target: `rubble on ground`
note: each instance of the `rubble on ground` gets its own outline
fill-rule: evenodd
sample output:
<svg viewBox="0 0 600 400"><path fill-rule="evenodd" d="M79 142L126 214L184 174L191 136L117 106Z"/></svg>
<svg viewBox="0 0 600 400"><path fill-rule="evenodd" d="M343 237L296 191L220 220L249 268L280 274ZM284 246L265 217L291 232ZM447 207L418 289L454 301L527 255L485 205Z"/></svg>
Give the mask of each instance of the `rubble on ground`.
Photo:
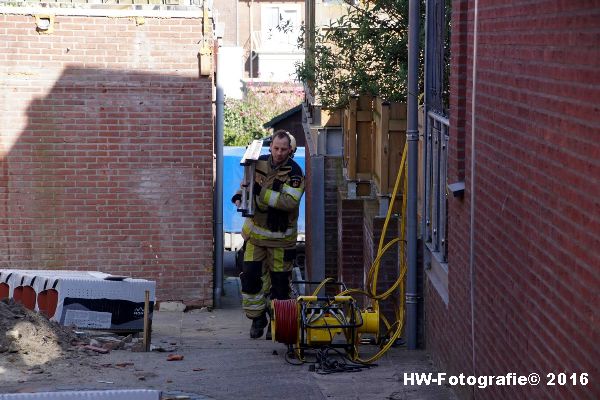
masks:
<svg viewBox="0 0 600 400"><path fill-rule="evenodd" d="M114 350L139 351L144 351L142 340L132 334L124 336L109 332L89 331L77 330L73 327L64 326L54 321L50 321L44 316L28 309L10 299L2 299L0 303L0 362L3 357L11 362L21 362L27 365L39 365L61 358L74 358L82 356L95 356L108 353ZM169 352L174 348L168 348Z"/></svg>

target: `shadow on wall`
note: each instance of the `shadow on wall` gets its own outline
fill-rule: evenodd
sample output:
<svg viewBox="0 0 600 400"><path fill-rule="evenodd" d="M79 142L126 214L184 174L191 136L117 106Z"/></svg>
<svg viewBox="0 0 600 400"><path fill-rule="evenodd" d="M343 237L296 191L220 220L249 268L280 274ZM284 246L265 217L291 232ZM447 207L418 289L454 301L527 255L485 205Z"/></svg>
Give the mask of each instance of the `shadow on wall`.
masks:
<svg viewBox="0 0 600 400"><path fill-rule="evenodd" d="M213 147L212 84L211 79L94 69L67 68L55 82L40 76L8 81L7 94L31 99L26 110L12 110L7 123L18 124L19 112L27 117L26 125L12 146L0 163L0 268L93 270L157 280L157 300L183 300L187 302L208 303L212 302L212 215ZM49 88L43 98L34 97L45 84Z"/></svg>

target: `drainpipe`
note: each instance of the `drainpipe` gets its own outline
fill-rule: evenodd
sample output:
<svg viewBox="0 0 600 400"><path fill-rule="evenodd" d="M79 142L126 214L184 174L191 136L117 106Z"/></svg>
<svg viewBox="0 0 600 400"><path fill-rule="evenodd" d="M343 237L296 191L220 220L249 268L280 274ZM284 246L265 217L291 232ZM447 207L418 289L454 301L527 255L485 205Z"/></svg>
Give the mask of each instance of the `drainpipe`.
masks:
<svg viewBox="0 0 600 400"><path fill-rule="evenodd" d="M250 0L249 7L249 15L249 36L250 34L249 41L250 45L249 64L250 62L249 69L250 79L252 82L253 76L253 0Z"/></svg>
<svg viewBox="0 0 600 400"><path fill-rule="evenodd" d="M475 0L474 7L473 36L472 86L471 113L471 156L470 169L471 173L470 196L470 206L469 263L470 293L471 324L472 358L472 366L473 376L476 372L475 323L475 285L476 283L474 251L475 241L475 213L476 199L475 195L476 163L476 129L476 100L477 78L477 62L478 40L478 5L479 1ZM473 398L475 398L475 390L473 387Z"/></svg>
<svg viewBox="0 0 600 400"><path fill-rule="evenodd" d="M418 300L417 293L417 179L418 145L419 136L418 127L418 81L419 29L420 7L419 0L409 0L408 81L408 90L407 103L408 119L407 124L408 162L407 233L407 256L408 266L406 290L407 325L406 331L408 348L412 350L417 349L417 304Z"/></svg>
<svg viewBox="0 0 600 400"><path fill-rule="evenodd" d="M322 281L326 278L325 273L325 240L323 239L325 234L325 208L324 167L325 158L323 154L318 152L310 155L311 171L311 189L310 193L311 209L311 236L312 236L310 248L311 260L309 281ZM325 295L323 290L319 295ZM324 136L324 133L319 134Z"/></svg>
<svg viewBox="0 0 600 400"><path fill-rule="evenodd" d="M216 171L214 216L215 224L215 279L214 302L215 308L220 308L221 304L221 298L223 294L223 279L224 273L223 262L224 246L223 242L224 238L223 227L223 139L224 117L224 111L223 74L222 72L223 58L220 50L217 55L216 94L216 108L215 141Z"/></svg>

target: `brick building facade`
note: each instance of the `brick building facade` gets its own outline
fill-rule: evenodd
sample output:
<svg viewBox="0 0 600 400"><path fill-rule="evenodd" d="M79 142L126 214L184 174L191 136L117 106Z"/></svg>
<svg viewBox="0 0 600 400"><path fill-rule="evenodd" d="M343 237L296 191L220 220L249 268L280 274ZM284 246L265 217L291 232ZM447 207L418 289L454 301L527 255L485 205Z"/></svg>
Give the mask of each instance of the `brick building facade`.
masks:
<svg viewBox="0 0 600 400"><path fill-rule="evenodd" d="M0 264L1 268L98 270L109 273L157 280L157 300L182 300L189 303L212 305L213 279L213 84L211 76L199 76L198 55L200 42L212 46L212 27L203 27L201 10L171 14L167 11L129 16L126 12L101 16L101 9L85 16L85 10L54 9L53 33L37 33L35 16L8 12L0 14L0 145Z"/></svg>
<svg viewBox="0 0 600 400"><path fill-rule="evenodd" d="M598 1L516 1L508 3L495 0L454 0L452 12L452 40L450 137L448 163L448 183L465 181L465 197L448 197L448 300L426 279L426 344L435 361L449 374L490 375L540 373L542 383L538 386L494 386L483 389L463 387L457 389L464 398L599 398L600 326L597 309L600 280L600 116L598 109L600 98L600 7ZM549 373L568 375L567 385L548 385ZM584 387L578 377L573 384L572 373L589 373L589 383Z"/></svg>

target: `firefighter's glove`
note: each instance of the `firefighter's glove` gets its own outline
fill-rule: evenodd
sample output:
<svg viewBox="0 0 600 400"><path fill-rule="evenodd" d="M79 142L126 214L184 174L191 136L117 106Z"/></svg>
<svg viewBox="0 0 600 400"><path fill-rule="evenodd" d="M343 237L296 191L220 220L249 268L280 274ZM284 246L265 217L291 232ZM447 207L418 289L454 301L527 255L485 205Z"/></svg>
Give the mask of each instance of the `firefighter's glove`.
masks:
<svg viewBox="0 0 600 400"><path fill-rule="evenodd" d="M275 191L280 192L281 190L282 184L283 186L283 181L276 179L274 179L272 186L272 190Z"/></svg>
<svg viewBox="0 0 600 400"><path fill-rule="evenodd" d="M259 183L255 181L254 184L253 188L253 192L255 195L259 195L261 191L262 187Z"/></svg>

